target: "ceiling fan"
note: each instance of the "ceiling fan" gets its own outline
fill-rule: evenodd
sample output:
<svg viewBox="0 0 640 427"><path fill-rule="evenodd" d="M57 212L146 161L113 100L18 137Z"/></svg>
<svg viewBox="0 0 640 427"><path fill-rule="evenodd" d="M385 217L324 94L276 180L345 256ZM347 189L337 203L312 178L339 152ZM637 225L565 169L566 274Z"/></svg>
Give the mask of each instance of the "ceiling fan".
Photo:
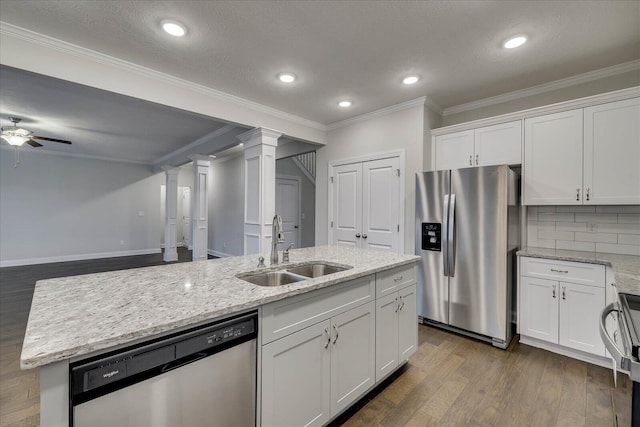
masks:
<svg viewBox="0 0 640 427"><path fill-rule="evenodd" d="M51 138L33 135L33 132L18 126L18 125L22 119L15 117L9 117L9 120L14 124L0 128L0 137L16 148L21 146L25 143L33 147L41 147L43 145L36 141L35 139L60 143L71 145L72 143L66 140Z"/></svg>

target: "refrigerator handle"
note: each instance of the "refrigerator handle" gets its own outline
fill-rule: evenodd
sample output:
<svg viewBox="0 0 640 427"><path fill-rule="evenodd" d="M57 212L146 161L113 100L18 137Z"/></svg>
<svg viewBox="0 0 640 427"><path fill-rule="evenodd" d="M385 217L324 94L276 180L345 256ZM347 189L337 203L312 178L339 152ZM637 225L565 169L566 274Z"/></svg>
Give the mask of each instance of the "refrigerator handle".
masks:
<svg viewBox="0 0 640 427"><path fill-rule="evenodd" d="M450 199L450 205L448 211L447 247L448 271L448 277L454 277L455 269L455 258L456 254L455 239L456 224L455 223L455 214L456 198L455 194L451 194Z"/></svg>
<svg viewBox="0 0 640 427"><path fill-rule="evenodd" d="M443 221L441 233L442 251L443 269L445 277L449 276L448 255L448 241L447 237L448 229L448 221L449 201L450 195L445 193L444 197L443 210Z"/></svg>

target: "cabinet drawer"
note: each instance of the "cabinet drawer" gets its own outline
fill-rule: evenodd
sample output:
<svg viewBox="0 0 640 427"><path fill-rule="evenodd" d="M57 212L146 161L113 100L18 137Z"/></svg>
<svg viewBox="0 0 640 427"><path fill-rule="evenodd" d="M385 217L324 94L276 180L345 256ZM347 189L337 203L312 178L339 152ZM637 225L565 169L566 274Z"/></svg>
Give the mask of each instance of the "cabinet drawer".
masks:
<svg viewBox="0 0 640 427"><path fill-rule="evenodd" d="M521 257L521 275L546 279L575 283L601 287L605 287L605 266L585 263L535 258Z"/></svg>
<svg viewBox="0 0 640 427"><path fill-rule="evenodd" d="M278 339L355 307L374 300L375 290L375 278L373 274L365 277L324 289L267 304L262 308L262 343L265 344Z"/></svg>
<svg viewBox="0 0 640 427"><path fill-rule="evenodd" d="M415 263L407 266L403 266L388 270L376 273L376 297L386 296L387 295L397 291L402 288L412 284L416 282L416 268Z"/></svg>

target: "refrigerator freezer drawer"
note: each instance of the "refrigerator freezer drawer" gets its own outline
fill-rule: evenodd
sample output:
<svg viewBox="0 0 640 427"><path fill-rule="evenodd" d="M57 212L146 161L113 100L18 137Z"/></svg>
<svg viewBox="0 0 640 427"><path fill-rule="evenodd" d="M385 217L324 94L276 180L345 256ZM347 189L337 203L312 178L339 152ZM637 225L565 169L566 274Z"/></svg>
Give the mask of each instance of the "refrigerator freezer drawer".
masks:
<svg viewBox="0 0 640 427"><path fill-rule="evenodd" d="M563 281L601 287L605 287L605 266L576 262L563 261L528 257L521 257L521 274L526 276L552 280Z"/></svg>

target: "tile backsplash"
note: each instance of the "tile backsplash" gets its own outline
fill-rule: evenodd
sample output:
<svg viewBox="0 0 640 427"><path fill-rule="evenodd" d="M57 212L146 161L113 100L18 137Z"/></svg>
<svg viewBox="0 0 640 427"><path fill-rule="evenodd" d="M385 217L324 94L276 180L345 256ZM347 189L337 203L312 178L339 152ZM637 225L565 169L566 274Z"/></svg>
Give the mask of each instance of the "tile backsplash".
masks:
<svg viewBox="0 0 640 427"><path fill-rule="evenodd" d="M610 253L636 255L640 256L640 204L630 206L529 206L527 212L527 246Z"/></svg>

